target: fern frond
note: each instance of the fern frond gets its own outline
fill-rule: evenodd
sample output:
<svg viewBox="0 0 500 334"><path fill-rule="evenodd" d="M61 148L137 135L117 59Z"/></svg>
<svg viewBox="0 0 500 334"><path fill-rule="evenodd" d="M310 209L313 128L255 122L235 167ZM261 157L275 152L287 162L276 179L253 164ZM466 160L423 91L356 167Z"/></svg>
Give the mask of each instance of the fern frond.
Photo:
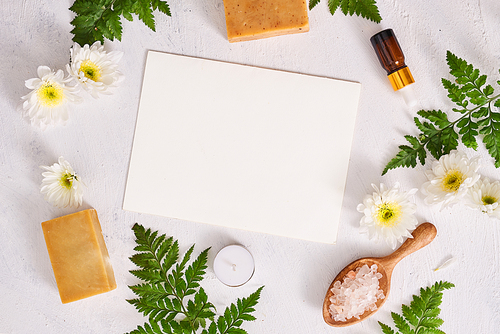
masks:
<svg viewBox="0 0 500 334"><path fill-rule="evenodd" d="M447 96L460 107L451 109L461 116L454 121L449 121L447 115L441 111L428 111L422 110L417 113L422 119L415 117L413 122L421 132L418 137L420 145L413 144L412 147L404 145L399 146L400 150L395 157L387 165L382 172L383 176L388 170L400 167L415 167L419 157L422 166L425 162L424 155L421 150L423 146L436 160L456 149L460 140L467 147L476 150L478 146L478 137L482 136L482 140L490 155L494 158L496 167L500 169L500 113L493 110L492 106L500 107L500 94L494 96L494 90L492 86L486 83L487 75L481 75L478 69L447 50L446 60L450 69L450 74L455 77L454 83L447 79L442 79L443 87L448 91Z"/></svg>
<svg viewBox="0 0 500 334"><path fill-rule="evenodd" d="M440 281L429 287L420 289L420 295L414 295L410 305L402 305L402 315L392 312L391 314L394 322L399 331L403 334L427 333L434 334L442 334L442 331L437 328L443 324L443 320L438 317L440 313L440 306L442 302L442 291L455 287L452 283ZM378 322L384 334L394 334L394 331L388 325Z"/></svg>
<svg viewBox="0 0 500 334"><path fill-rule="evenodd" d="M179 245L178 241L150 229L147 229L136 223L132 228L136 237L136 246L134 250L138 252L130 257L131 261L141 269L129 270L135 276L145 282L129 287L138 298L126 300L149 319L143 326L139 326L130 333L190 334L194 334L202 327L202 333L209 334L216 334L220 322L224 334L247 333L240 327L244 321L251 321L256 319L250 313L254 311L254 307L259 298L262 287L247 298L238 299L237 306L232 304L218 322L213 321L215 314L215 306L208 301L208 297L204 290L198 283L203 279L207 266L209 248L202 251L192 263L188 265L194 249L194 245L190 247L179 263ZM212 321L207 329L207 320ZM190 295L190 299L185 298Z"/></svg>
<svg viewBox="0 0 500 334"><path fill-rule="evenodd" d="M239 328L243 321L252 321L256 319L251 313L255 311L254 307L258 302L263 287L260 287L256 292L252 293L249 297L237 300L236 304L232 304L224 310L224 316L219 316L216 322L218 331L222 334L227 333L247 333Z"/></svg>
<svg viewBox="0 0 500 334"><path fill-rule="evenodd" d="M348 16L356 15L372 21L378 23L380 23L382 19L381 17L375 0L328 0L328 7L331 14L334 15L337 9L340 8L344 15L350 15ZM309 3L309 9L312 10L321 0L311 0Z"/></svg>
<svg viewBox="0 0 500 334"><path fill-rule="evenodd" d="M203 250L197 258L186 270L186 281L188 290L196 288L199 286L198 282L202 280L204 275L207 268L208 252L210 248Z"/></svg>
<svg viewBox="0 0 500 334"><path fill-rule="evenodd" d="M74 27L71 32L74 34L73 40L82 46L86 44L90 45L97 41L104 42L104 39L112 40L116 39L121 41L123 29L122 28L121 17L133 22L133 14L137 16L146 26L155 31L156 27L153 12L156 10L168 16L171 16L170 9L166 1L158 0L139 0L135 1L129 0L75 0L73 4L69 9L77 15L71 22Z"/></svg>
<svg viewBox="0 0 500 334"><path fill-rule="evenodd" d="M386 334L395 334L395 333L392 329L392 328L387 325L384 324L379 321L380 322L378 322L381 328L383 333Z"/></svg>

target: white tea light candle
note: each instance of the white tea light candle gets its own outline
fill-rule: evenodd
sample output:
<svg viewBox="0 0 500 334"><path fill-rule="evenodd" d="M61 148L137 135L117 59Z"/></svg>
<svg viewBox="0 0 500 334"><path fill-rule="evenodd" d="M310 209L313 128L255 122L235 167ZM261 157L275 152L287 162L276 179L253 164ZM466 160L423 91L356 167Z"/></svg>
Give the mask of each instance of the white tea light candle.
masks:
<svg viewBox="0 0 500 334"><path fill-rule="evenodd" d="M240 286L249 281L254 272L255 266L253 258L250 252L242 246L238 245L229 245L219 251L214 260L213 267L215 274L220 281L225 284L232 287Z"/></svg>

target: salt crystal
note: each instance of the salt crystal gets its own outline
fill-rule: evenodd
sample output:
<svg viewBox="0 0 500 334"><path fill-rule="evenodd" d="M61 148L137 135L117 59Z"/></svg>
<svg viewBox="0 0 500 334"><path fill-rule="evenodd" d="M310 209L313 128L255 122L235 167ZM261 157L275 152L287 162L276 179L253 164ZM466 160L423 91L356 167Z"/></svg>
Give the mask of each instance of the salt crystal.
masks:
<svg viewBox="0 0 500 334"><path fill-rule="evenodd" d="M351 279L355 279L356 278L356 274L355 272L351 270L351 271L348 272L346 276Z"/></svg>
<svg viewBox="0 0 500 334"><path fill-rule="evenodd" d="M334 294L330 298L331 303L329 309L332 318L336 321L345 321L353 317L358 318L367 310L373 311L377 309L376 301L385 297L383 292L379 287L379 280L383 276L377 271L378 267L375 264L370 267L366 265L359 267L354 271L350 271L346 276L342 282L338 281L334 282L333 288L330 291Z"/></svg>
<svg viewBox="0 0 500 334"><path fill-rule="evenodd" d="M370 268L366 265L364 265L360 270L356 270L357 274L356 276L359 278L361 278L363 277L370 272Z"/></svg>

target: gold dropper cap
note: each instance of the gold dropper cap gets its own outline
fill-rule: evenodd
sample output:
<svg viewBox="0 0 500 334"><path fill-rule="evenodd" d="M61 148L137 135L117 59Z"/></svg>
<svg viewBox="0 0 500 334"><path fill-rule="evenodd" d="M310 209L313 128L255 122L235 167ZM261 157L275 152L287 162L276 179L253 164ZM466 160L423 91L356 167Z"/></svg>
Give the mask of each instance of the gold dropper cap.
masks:
<svg viewBox="0 0 500 334"><path fill-rule="evenodd" d="M415 82L415 81L408 67L404 67L388 75L389 80L391 83L394 90L395 91L396 91L406 86Z"/></svg>

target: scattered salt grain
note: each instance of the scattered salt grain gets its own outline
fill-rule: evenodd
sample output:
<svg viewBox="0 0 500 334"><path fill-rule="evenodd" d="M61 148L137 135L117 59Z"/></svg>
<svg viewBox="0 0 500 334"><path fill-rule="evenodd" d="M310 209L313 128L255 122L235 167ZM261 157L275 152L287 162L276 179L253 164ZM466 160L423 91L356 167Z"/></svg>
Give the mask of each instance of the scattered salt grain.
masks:
<svg viewBox="0 0 500 334"><path fill-rule="evenodd" d="M338 281L335 282L331 291L333 295L330 299L331 304L329 309L332 319L336 321L345 321L353 317L358 318L367 310L373 311L377 309L376 303L378 299L384 298L384 293L379 287L379 280L383 276L377 271L378 267L375 264L370 267L366 265L359 267L354 271L349 271L342 282Z"/></svg>

